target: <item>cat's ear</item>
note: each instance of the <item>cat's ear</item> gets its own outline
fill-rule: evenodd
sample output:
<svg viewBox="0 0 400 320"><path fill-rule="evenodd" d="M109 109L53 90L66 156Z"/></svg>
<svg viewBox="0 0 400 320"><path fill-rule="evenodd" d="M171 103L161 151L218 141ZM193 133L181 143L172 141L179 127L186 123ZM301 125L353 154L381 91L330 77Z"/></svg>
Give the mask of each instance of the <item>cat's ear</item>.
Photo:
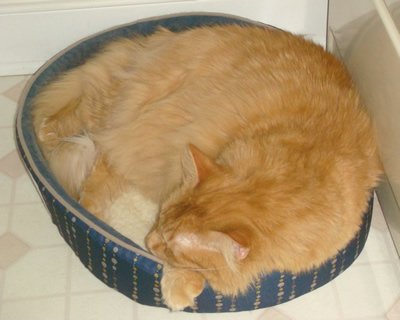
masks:
<svg viewBox="0 0 400 320"><path fill-rule="evenodd" d="M242 236L244 235L237 230L233 230L228 232L210 231L204 239L203 245L208 246L212 250L219 252L224 258L227 264L232 271L237 271L238 263L244 260L248 255L250 250L247 243L247 239Z"/></svg>
<svg viewBox="0 0 400 320"><path fill-rule="evenodd" d="M199 183L203 181L213 173L219 170L219 167L213 160L192 144L189 144L185 154L182 161L183 173L184 182L194 187Z"/></svg>
<svg viewBox="0 0 400 320"><path fill-rule="evenodd" d="M233 231L228 231L224 233L227 236L231 239L233 247L233 254L235 259L238 260L242 260L246 258L250 250L249 248L248 239L243 233L237 230L231 230Z"/></svg>
<svg viewBox="0 0 400 320"><path fill-rule="evenodd" d="M224 257L226 262L231 270L236 270L238 262L244 260L248 255L250 250L247 241L240 232L233 231L231 232L216 232L216 239L215 244L216 246Z"/></svg>
<svg viewBox="0 0 400 320"><path fill-rule="evenodd" d="M237 264L248 256L250 250L246 240L241 233L234 231L230 232L210 231L205 234L200 235L195 233L180 233L176 235L174 242L178 247L193 250L199 249L213 252L217 252L222 255L231 270L237 270Z"/></svg>

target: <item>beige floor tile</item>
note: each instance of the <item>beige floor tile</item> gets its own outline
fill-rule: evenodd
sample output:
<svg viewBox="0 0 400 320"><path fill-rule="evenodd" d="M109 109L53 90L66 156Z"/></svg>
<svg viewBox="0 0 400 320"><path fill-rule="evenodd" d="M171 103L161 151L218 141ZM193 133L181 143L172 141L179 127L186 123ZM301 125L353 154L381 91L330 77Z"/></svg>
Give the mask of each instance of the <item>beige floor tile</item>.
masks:
<svg viewBox="0 0 400 320"><path fill-rule="evenodd" d="M10 203L13 189L13 182L11 178L7 176L2 173L0 173L0 205L8 204Z"/></svg>
<svg viewBox="0 0 400 320"><path fill-rule="evenodd" d="M41 199L30 177L26 174L24 174L24 175L17 179L16 182L15 199L15 203L39 202L41 202Z"/></svg>
<svg viewBox="0 0 400 320"><path fill-rule="evenodd" d="M0 236L2 236L8 229L9 217L11 208L8 206L4 206L0 207Z"/></svg>
<svg viewBox="0 0 400 320"><path fill-rule="evenodd" d="M387 313L386 316L388 320L396 320L400 319L400 296L396 301L391 307Z"/></svg>
<svg viewBox="0 0 400 320"><path fill-rule="evenodd" d="M73 255L71 257L71 292L74 293L82 292L101 291L107 291L111 289L107 286L101 281L96 278L81 262L77 256Z"/></svg>
<svg viewBox="0 0 400 320"><path fill-rule="evenodd" d="M15 149L15 144L13 134L13 130L10 128L0 128L0 138L1 136L0 143L0 158L2 158L11 152Z"/></svg>
<svg viewBox="0 0 400 320"><path fill-rule="evenodd" d="M14 150L2 158L0 160L0 171L14 179L18 178L25 174L25 170L18 155L16 150Z"/></svg>
<svg viewBox="0 0 400 320"><path fill-rule="evenodd" d="M12 264L21 259L27 254L30 249L30 247L18 237L10 232L5 232L0 238L0 253L1 251L0 260L0 268L5 269L9 268Z"/></svg>
<svg viewBox="0 0 400 320"><path fill-rule="evenodd" d="M65 320L65 297L61 297L52 297L41 299L7 301L3 303L1 308L0 319L9 320Z"/></svg>
<svg viewBox="0 0 400 320"><path fill-rule="evenodd" d="M371 228L368 237L364 250L364 254L368 256L368 261L371 263L378 262L393 261L396 257L395 250L390 235L387 231L385 232L375 228Z"/></svg>
<svg viewBox="0 0 400 320"><path fill-rule="evenodd" d="M368 238L362 251L361 251L359 255L353 263L352 265L363 265L368 264L370 263L369 258L368 250L369 242L371 242L372 241Z"/></svg>
<svg viewBox="0 0 400 320"><path fill-rule="evenodd" d="M0 95L0 115L1 113L0 120L0 127L11 127L14 125L14 121L16 110L16 103L8 98L2 95Z"/></svg>
<svg viewBox="0 0 400 320"><path fill-rule="evenodd" d="M282 313L274 308L267 308L269 309L265 310L259 318L256 319L258 320L290 320L292 319L288 316Z"/></svg>
<svg viewBox="0 0 400 320"><path fill-rule="evenodd" d="M254 320L263 319L261 316L265 310L260 310L240 312L228 313L219 313L201 314L181 312L172 312L167 309L147 306L137 304L135 320L159 319L166 320ZM280 318L275 320L281 320Z"/></svg>
<svg viewBox="0 0 400 320"><path fill-rule="evenodd" d="M48 212L42 203L36 203L32 204L24 204L16 205L14 208L11 231L17 235L27 243L33 247L65 244L65 242L58 232L56 226L51 222L51 218Z"/></svg>
<svg viewBox="0 0 400 320"><path fill-rule="evenodd" d="M58 294L65 294L67 283L68 263L67 263L70 250L66 247L55 247L57 248L37 249L31 250L28 254L23 257L6 270L3 293L3 299L27 298L48 296Z"/></svg>
<svg viewBox="0 0 400 320"><path fill-rule="evenodd" d="M292 320L287 316L278 311L271 308L251 311L238 312L230 313L220 313L200 314L180 312L170 312L169 310L162 308L158 308L141 305L137 304L137 316L133 319L138 320L156 319L169 320L237 320Z"/></svg>
<svg viewBox="0 0 400 320"><path fill-rule="evenodd" d="M378 289L377 296L381 301L384 311L389 310L392 306L397 300L400 296L400 262L392 262L394 263L373 264L371 266L375 282Z"/></svg>
<svg viewBox="0 0 400 320"><path fill-rule="evenodd" d="M135 320L159 319L166 320L211 320L223 320L228 319L237 320L238 318L234 317L238 314L217 314L218 317L212 314L203 315L201 314L197 314L182 312L172 312L165 308L153 307L137 304ZM243 319L248 319L246 318L240 318Z"/></svg>
<svg viewBox="0 0 400 320"><path fill-rule="evenodd" d="M134 303L126 297L119 293L111 290L106 293L98 293L86 294L72 295L70 303L70 316L69 320L123 320L130 320L134 319L133 315ZM146 319L157 319L150 317Z"/></svg>
<svg viewBox="0 0 400 320"><path fill-rule="evenodd" d="M9 90L22 81L28 78L28 77L23 75L21 76L10 76L0 77L0 94L4 94Z"/></svg>
<svg viewBox="0 0 400 320"><path fill-rule="evenodd" d="M370 265L358 265L348 269L335 280L340 303L342 307L344 315L346 318L357 318L364 319L370 317L381 317L385 312L385 306L379 294L379 288L374 277L374 273Z"/></svg>
<svg viewBox="0 0 400 320"><path fill-rule="evenodd" d="M333 287L331 283L329 283L312 292L308 293L293 300L276 307L281 313L288 316L289 318L299 320L327 320L340 319L341 314Z"/></svg>
<svg viewBox="0 0 400 320"><path fill-rule="evenodd" d="M19 102L18 101L23 89L24 88L29 77L24 77L14 79L16 80L14 84L8 87L6 90L2 92L3 95L12 100L15 102Z"/></svg>

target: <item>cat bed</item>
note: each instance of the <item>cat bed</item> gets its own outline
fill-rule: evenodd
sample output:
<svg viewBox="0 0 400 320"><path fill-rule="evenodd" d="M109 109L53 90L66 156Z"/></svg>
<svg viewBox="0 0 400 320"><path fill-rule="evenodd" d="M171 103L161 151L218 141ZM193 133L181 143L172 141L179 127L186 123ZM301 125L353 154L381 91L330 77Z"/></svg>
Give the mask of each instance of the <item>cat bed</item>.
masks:
<svg viewBox="0 0 400 320"><path fill-rule="evenodd" d="M163 270L162 263L140 246L124 236L89 213L67 194L57 182L49 170L37 144L32 125L31 111L32 101L40 89L62 72L81 64L107 42L120 37L130 37L136 34L149 35L161 26L176 32L189 28L207 25L224 24L248 24L253 22L236 17L229 16L192 14L148 19L114 28L87 38L67 48L48 61L31 79L27 85L21 98L16 123L16 140L19 153L51 216L52 220L61 235L86 267L100 280L138 303L152 306L163 307L160 284ZM320 267L300 274L274 272L260 277L246 294L236 297L226 297L207 286L197 299L194 307L184 311L206 313L244 311L272 306L291 300L315 289L329 282L349 267L358 256L366 241L370 225L372 210L372 196L359 231L345 248L339 251L337 255Z"/></svg>

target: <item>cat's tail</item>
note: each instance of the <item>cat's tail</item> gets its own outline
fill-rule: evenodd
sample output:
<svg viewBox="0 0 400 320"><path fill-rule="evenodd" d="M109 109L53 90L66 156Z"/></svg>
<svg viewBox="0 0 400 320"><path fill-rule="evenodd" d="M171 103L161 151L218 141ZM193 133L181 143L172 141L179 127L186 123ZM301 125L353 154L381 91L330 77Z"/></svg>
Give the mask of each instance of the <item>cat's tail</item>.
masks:
<svg viewBox="0 0 400 320"><path fill-rule="evenodd" d="M94 142L87 134L64 138L48 155L48 160L50 169L53 173L58 181L71 196L78 199L82 183L90 172L90 171L93 166L97 156L97 151Z"/></svg>

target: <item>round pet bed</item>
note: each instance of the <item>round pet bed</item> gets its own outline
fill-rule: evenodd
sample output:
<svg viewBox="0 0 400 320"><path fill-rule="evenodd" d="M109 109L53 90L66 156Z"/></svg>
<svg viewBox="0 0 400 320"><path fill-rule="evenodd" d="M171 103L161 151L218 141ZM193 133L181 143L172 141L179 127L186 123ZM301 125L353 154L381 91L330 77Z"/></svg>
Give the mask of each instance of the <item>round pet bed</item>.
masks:
<svg viewBox="0 0 400 320"><path fill-rule="evenodd" d="M24 163L40 193L54 223L62 236L82 262L95 276L109 286L117 290L138 303L152 306L165 307L162 301L160 283L163 268L161 263L147 251L123 236L93 216L67 195L54 178L48 168L35 139L32 126L31 111L32 100L41 88L62 72L81 64L107 42L120 37L130 37L136 34L149 35L160 26L178 32L188 28L218 24L248 24L253 22L236 17L211 15L181 15L148 19L114 28L87 38L62 51L42 67L30 80L21 99L16 122L16 138L18 150ZM372 196L368 208L365 212L361 228L350 243L334 257L319 268L300 274L274 272L260 277L246 294L234 298L224 296L207 287L197 299L194 307L185 309L190 312L229 312L258 309L279 304L294 299L327 283L344 271L358 256L366 241L370 225L372 210Z"/></svg>

